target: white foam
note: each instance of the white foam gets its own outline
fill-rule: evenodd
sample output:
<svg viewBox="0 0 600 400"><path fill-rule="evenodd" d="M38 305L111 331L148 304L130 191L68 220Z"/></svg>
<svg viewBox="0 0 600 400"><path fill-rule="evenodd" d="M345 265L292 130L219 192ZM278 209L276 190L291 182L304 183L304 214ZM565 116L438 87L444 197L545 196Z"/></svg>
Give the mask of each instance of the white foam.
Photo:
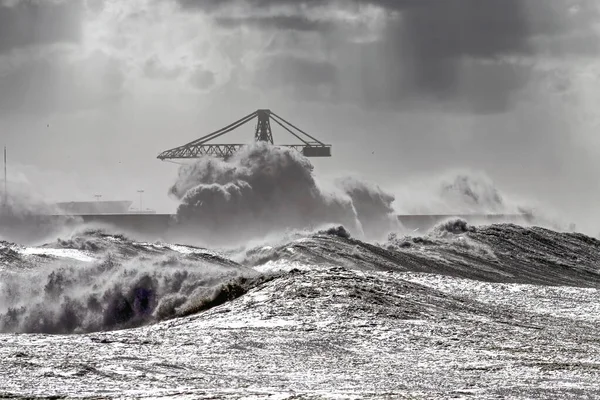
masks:
<svg viewBox="0 0 600 400"><path fill-rule="evenodd" d="M156 249L162 250L166 249L174 251L184 255L195 254L202 254L214 256L220 256L218 253L210 250L174 244L164 243L150 243L144 242L142 243L134 243L134 244Z"/></svg>
<svg viewBox="0 0 600 400"><path fill-rule="evenodd" d="M44 255L56 257L61 258L68 258L73 259L84 262L91 262L96 261L96 258L92 257L88 254L80 250L72 249L65 249L43 248L30 247L26 248L16 248L15 250L21 254L26 255Z"/></svg>
<svg viewBox="0 0 600 400"><path fill-rule="evenodd" d="M301 262L293 261L277 260L275 261L270 261L264 264L257 266L252 268L257 271L262 273L271 272L288 272L295 269L302 271L308 271L312 270L316 266L312 266Z"/></svg>

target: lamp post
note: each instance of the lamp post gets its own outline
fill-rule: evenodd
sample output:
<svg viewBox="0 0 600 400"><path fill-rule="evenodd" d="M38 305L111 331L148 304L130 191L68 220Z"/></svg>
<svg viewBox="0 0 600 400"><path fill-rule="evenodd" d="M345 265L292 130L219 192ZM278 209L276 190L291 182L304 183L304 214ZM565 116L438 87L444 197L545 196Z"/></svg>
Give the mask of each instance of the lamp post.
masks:
<svg viewBox="0 0 600 400"><path fill-rule="evenodd" d="M139 210L141 214L143 211L142 205L143 205L142 199L143 197L143 193L146 191L142 190L138 190L137 192L139 193L140 197L140 203Z"/></svg>
<svg viewBox="0 0 600 400"><path fill-rule="evenodd" d="M8 206L8 196L7 175L7 149L5 145L4 150L4 185L3 202L3 206L6 207Z"/></svg>

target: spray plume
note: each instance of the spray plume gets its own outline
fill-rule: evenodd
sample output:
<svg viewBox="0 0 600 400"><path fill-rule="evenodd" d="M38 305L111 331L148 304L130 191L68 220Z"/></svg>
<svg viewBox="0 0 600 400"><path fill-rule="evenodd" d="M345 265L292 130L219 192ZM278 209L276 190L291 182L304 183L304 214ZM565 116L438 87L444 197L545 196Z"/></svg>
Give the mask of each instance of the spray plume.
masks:
<svg viewBox="0 0 600 400"><path fill-rule="evenodd" d="M276 147L263 143L256 143L241 150L228 161L213 159L202 159L192 165L181 168L177 182L172 186L170 193L181 201L177 213L180 223L192 226L195 233L209 242L228 243L266 236L271 233L297 229L316 228L328 224L342 224L358 236L381 235L388 234L391 225L380 222L391 219L393 196L384 193L379 189L353 179L342 180L337 186L338 190L326 191L321 188L315 179L311 162L294 150Z"/></svg>
<svg viewBox="0 0 600 400"><path fill-rule="evenodd" d="M63 215L56 205L47 202L31 185L20 182L12 181L8 179L8 192L3 191L3 201L0 210L0 239L17 242L24 244L37 244L57 235L72 226L83 223L79 217Z"/></svg>

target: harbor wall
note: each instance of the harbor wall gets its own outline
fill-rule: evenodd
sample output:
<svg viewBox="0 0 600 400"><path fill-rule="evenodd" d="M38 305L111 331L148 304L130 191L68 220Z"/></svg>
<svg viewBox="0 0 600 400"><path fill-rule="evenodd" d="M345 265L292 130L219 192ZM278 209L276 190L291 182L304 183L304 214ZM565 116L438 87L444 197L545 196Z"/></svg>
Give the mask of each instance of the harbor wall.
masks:
<svg viewBox="0 0 600 400"><path fill-rule="evenodd" d="M0 216L0 239L26 244L38 244L47 241L54 241L58 237L65 237L72 234L75 229L99 229L124 234L137 240L175 242L186 242L193 236L194 230L193 226L183 226L178 223L175 215L169 214L89 214L85 215L56 215ZM528 224L533 222L527 216L521 215L399 215L398 218L404 229L405 233L424 234L437 224L447 219L459 217L464 219L472 225L486 225L506 222L520 224Z"/></svg>

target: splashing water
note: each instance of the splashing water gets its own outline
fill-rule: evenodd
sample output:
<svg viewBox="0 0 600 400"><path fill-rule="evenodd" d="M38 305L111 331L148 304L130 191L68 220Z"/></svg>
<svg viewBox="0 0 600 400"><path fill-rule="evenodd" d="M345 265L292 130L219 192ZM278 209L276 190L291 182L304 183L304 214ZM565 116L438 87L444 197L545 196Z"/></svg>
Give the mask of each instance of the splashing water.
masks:
<svg viewBox="0 0 600 400"><path fill-rule="evenodd" d="M89 263L57 258L47 255L41 259L47 265L31 267L26 271L15 269L19 265L26 265L14 254L11 263L13 268L0 272L0 332L79 333L127 328L194 313L240 296L263 278L257 272L211 254L191 251L187 254L171 250L167 247L137 244L123 237L92 234L87 237L80 237L70 241L59 241L54 246L69 250L84 249L94 255L96 261Z"/></svg>
<svg viewBox="0 0 600 400"><path fill-rule="evenodd" d="M393 226L392 219L394 197L371 185L348 178L339 182L337 191L326 191L317 184L313 174L313 167L309 160L294 150L276 147L263 143L256 143L241 150L227 161L208 158L200 160L195 164L181 168L178 179L169 192L181 201L177 214L181 223L192 225L195 233L214 243L241 241L291 229L316 228L326 224L344 224L353 234L367 237L386 235Z"/></svg>

